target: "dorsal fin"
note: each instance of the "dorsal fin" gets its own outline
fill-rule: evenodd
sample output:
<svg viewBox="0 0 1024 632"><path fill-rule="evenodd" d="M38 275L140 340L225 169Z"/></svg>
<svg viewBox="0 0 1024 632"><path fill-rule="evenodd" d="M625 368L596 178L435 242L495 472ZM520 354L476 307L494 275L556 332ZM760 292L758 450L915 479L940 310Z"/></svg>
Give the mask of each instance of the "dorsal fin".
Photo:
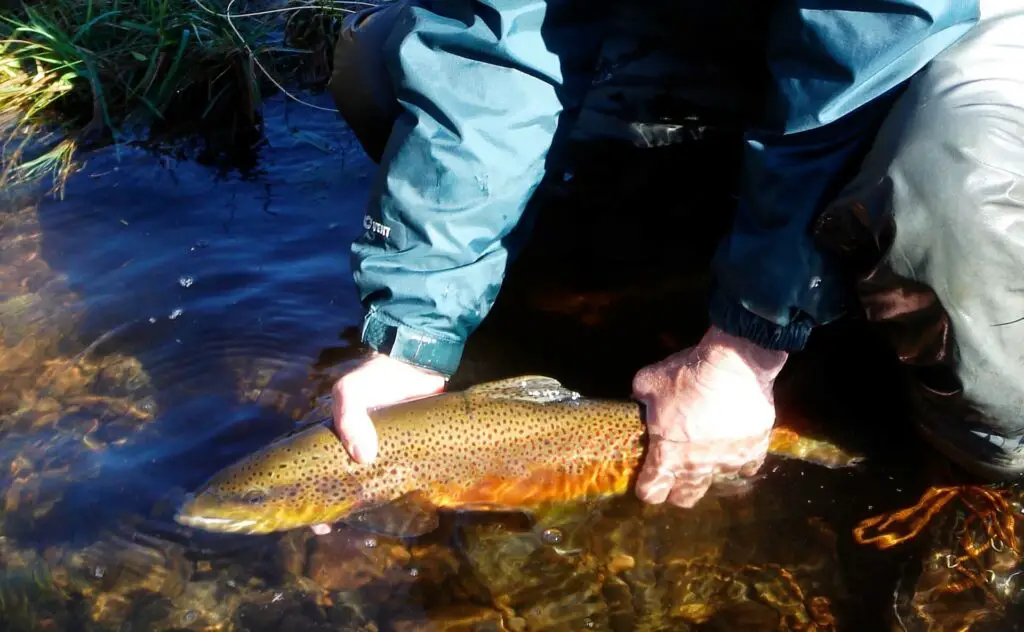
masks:
<svg viewBox="0 0 1024 632"><path fill-rule="evenodd" d="M508 399L541 403L550 403L578 399L581 395L566 388L557 380L551 377L535 375L523 375L489 382L481 383L470 387L465 390L466 394L503 399Z"/></svg>

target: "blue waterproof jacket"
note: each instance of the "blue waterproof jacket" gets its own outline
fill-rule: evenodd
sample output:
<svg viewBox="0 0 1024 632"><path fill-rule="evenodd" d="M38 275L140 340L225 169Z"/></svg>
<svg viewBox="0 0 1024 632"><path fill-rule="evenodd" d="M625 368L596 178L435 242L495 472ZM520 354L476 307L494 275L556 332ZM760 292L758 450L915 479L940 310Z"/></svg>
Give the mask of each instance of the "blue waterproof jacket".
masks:
<svg viewBox="0 0 1024 632"><path fill-rule="evenodd" d="M383 51L401 111L385 150L364 223L365 233L353 245L353 271L366 312L363 342L395 358L448 375L457 370L465 342L493 307L511 255L508 239L543 176L562 113L585 89L587 33L578 23L580 0L435 0L406 8ZM768 27L766 58L771 80L762 122L746 132L743 180L734 227L720 246L713 263L714 290L709 312L713 324L771 349L802 349L812 328L840 316L838 274L812 243L810 224L841 186L836 177L864 147L895 99L900 86L977 23L978 0L863 0L858 2L778 0Z"/></svg>

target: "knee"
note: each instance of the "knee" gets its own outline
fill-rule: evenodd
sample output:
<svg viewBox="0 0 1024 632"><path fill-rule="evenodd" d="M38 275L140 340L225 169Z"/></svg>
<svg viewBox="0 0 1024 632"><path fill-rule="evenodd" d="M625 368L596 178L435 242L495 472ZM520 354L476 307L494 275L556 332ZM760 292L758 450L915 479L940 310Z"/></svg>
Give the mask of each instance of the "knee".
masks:
<svg viewBox="0 0 1024 632"><path fill-rule="evenodd" d="M906 95L903 129L886 175L892 184L891 213L897 227L890 260L898 273L929 283L948 310L965 315L963 327L975 327L1020 318L1024 305L1015 294L1020 271L1024 266L1024 247L1019 228L1024 220L1024 73L1024 45L1015 34L1024 29L1024 12L993 19L939 58L914 80Z"/></svg>
<svg viewBox="0 0 1024 632"><path fill-rule="evenodd" d="M398 110L385 60L385 44L394 27L399 13L405 4L405 0L397 0L386 5L373 7L348 16L342 24L334 50L332 75L329 84L329 90L342 117L355 134L365 150L375 161L379 161Z"/></svg>
<svg viewBox="0 0 1024 632"><path fill-rule="evenodd" d="M860 206L866 212L863 220L877 237L892 227L884 248L894 273L930 285L948 307L957 308L978 294L979 284L1013 280L1024 265L1024 243L1018 229L1024 219L1024 72L1024 45L1016 34L1024 30L1024 11L992 17L934 60L913 79L884 122L858 174L842 192L829 213Z"/></svg>
<svg viewBox="0 0 1024 632"><path fill-rule="evenodd" d="M920 221L951 223L960 228L980 227L978 220L985 206L1008 200L1018 206L1024 199L1024 72L1024 44L1018 34L1024 31L1024 9L998 14L981 22L961 40L942 53L913 78L884 121L858 174L839 197L838 204L863 203L878 225L884 216L898 215L903 222Z"/></svg>
<svg viewBox="0 0 1024 632"><path fill-rule="evenodd" d="M946 403L929 415L930 436L961 461L1008 475L1024 470L1024 293L1020 292L1020 270L1024 269L1024 127L1024 48L1018 34L1024 30L1024 10L986 20L917 75L897 101L857 175L826 214L854 215L843 209L866 210L847 226L866 227L877 258L855 282L868 319L881 327L906 363L920 367L948 367L960 392L938 398ZM956 399L963 408L945 406Z"/></svg>

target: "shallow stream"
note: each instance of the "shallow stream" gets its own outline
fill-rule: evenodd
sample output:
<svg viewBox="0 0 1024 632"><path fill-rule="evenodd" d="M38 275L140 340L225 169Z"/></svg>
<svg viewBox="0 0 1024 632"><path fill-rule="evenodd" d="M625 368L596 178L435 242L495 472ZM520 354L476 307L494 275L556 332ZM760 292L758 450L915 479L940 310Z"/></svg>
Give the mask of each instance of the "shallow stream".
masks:
<svg viewBox="0 0 1024 632"><path fill-rule="evenodd" d="M411 544L343 528L320 538L307 531L264 537L214 536L184 529L170 519L176 500L219 468L323 410L332 380L359 358L354 342L361 313L349 271L348 244L362 229L363 207L375 169L337 116L275 98L267 108L267 141L246 174L126 147L92 153L59 202L34 192L7 192L0 220L0 629L21 630L834 630L1017 629L1019 560L1007 543L997 542L977 560L957 561L963 536L980 528L965 504L950 503L914 540L886 550L853 541L852 529L865 518L914 505L933 479L934 462L905 426L886 355L854 329L823 333L779 381L780 422L819 429L870 460L861 470L833 471L800 462L769 460L753 492L741 497L709 497L692 510L644 507L629 496L585 515L551 518L579 547L564 555L532 530L483 518L452 525ZM735 143L713 137L678 148L607 154L596 151L537 196L541 212L532 246L515 266L495 312L472 342L452 388L520 373L545 373L588 395L626 396L634 370L694 341L703 328L703 262L715 242L707 235L727 224L735 164ZM1020 517L1019 493L1006 491L1006 510Z"/></svg>

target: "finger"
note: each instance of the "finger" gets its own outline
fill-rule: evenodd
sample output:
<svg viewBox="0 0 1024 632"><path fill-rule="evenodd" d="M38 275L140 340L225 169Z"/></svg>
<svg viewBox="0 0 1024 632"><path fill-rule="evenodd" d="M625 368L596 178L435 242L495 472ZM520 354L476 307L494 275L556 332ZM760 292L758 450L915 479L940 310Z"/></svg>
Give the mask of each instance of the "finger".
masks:
<svg viewBox="0 0 1024 632"><path fill-rule="evenodd" d="M716 472L724 477L740 477L742 472L751 462L757 459L753 456L756 452L750 451L743 451L743 452L731 455L727 458L718 459Z"/></svg>
<svg viewBox="0 0 1024 632"><path fill-rule="evenodd" d="M643 400L647 398L654 392L655 374L655 369L652 367L645 367L636 373L633 380L632 385L633 396L639 400Z"/></svg>
<svg viewBox="0 0 1024 632"><path fill-rule="evenodd" d="M664 441L655 437L651 437L648 455L637 478L636 491L637 496L644 502L651 504L659 504L664 503L675 483L675 472L666 462L666 453L668 447ZM671 455L669 455L669 463L671 463Z"/></svg>
<svg viewBox="0 0 1024 632"><path fill-rule="evenodd" d="M634 376L632 384L633 395L636 399L641 400L649 399L658 393L663 393L670 385L670 379L665 366L667 360L659 363L647 366L639 370Z"/></svg>
<svg viewBox="0 0 1024 632"><path fill-rule="evenodd" d="M768 439L766 434L765 439L760 439L751 447L749 440L734 443L728 447L715 451L724 456L709 459L716 462L716 471L720 474L727 476L753 476L763 462L768 450Z"/></svg>
<svg viewBox="0 0 1024 632"><path fill-rule="evenodd" d="M699 500L705 496L711 486L713 479L713 475L706 475L697 479L689 480L677 480L676 485L672 489L668 496L667 501L669 504L683 508L692 508Z"/></svg>
<svg viewBox="0 0 1024 632"><path fill-rule="evenodd" d="M674 353L659 362L641 368L634 376L632 387L634 397L641 399L647 398L659 392L663 392L666 388L670 386L679 367L686 362L696 346L691 346Z"/></svg>
<svg viewBox="0 0 1024 632"><path fill-rule="evenodd" d="M345 448L356 463L365 464L373 461L376 457L378 449L378 439L373 423L368 414L365 407L356 405L343 395L339 397L336 392L333 407L335 424L340 438Z"/></svg>
<svg viewBox="0 0 1024 632"><path fill-rule="evenodd" d="M676 480L670 471L651 466L645 466L638 477L636 488L636 495L644 502L650 504L661 504L666 500Z"/></svg>
<svg viewBox="0 0 1024 632"><path fill-rule="evenodd" d="M315 535L321 536L325 535L330 534L332 530L330 525L324 524L311 525L311 529Z"/></svg>
<svg viewBox="0 0 1024 632"><path fill-rule="evenodd" d="M690 456L687 452L691 444L671 441L652 435L650 439L648 454L637 480L637 495L645 502L652 504L661 504L666 500L673 487L679 484L680 478L688 481L714 472L710 466L695 464L690 460Z"/></svg>
<svg viewBox="0 0 1024 632"><path fill-rule="evenodd" d="M735 474L740 477L749 478L755 477L763 465L766 459L769 447L770 438L767 434L763 439L756 444L752 449L741 450L736 453L736 458L729 465L729 473Z"/></svg>
<svg viewBox="0 0 1024 632"><path fill-rule="evenodd" d="M732 498L741 496L751 492L754 488L754 483L750 479L740 478L730 478L722 479L716 478L713 482L708 491L706 496L718 498Z"/></svg>

